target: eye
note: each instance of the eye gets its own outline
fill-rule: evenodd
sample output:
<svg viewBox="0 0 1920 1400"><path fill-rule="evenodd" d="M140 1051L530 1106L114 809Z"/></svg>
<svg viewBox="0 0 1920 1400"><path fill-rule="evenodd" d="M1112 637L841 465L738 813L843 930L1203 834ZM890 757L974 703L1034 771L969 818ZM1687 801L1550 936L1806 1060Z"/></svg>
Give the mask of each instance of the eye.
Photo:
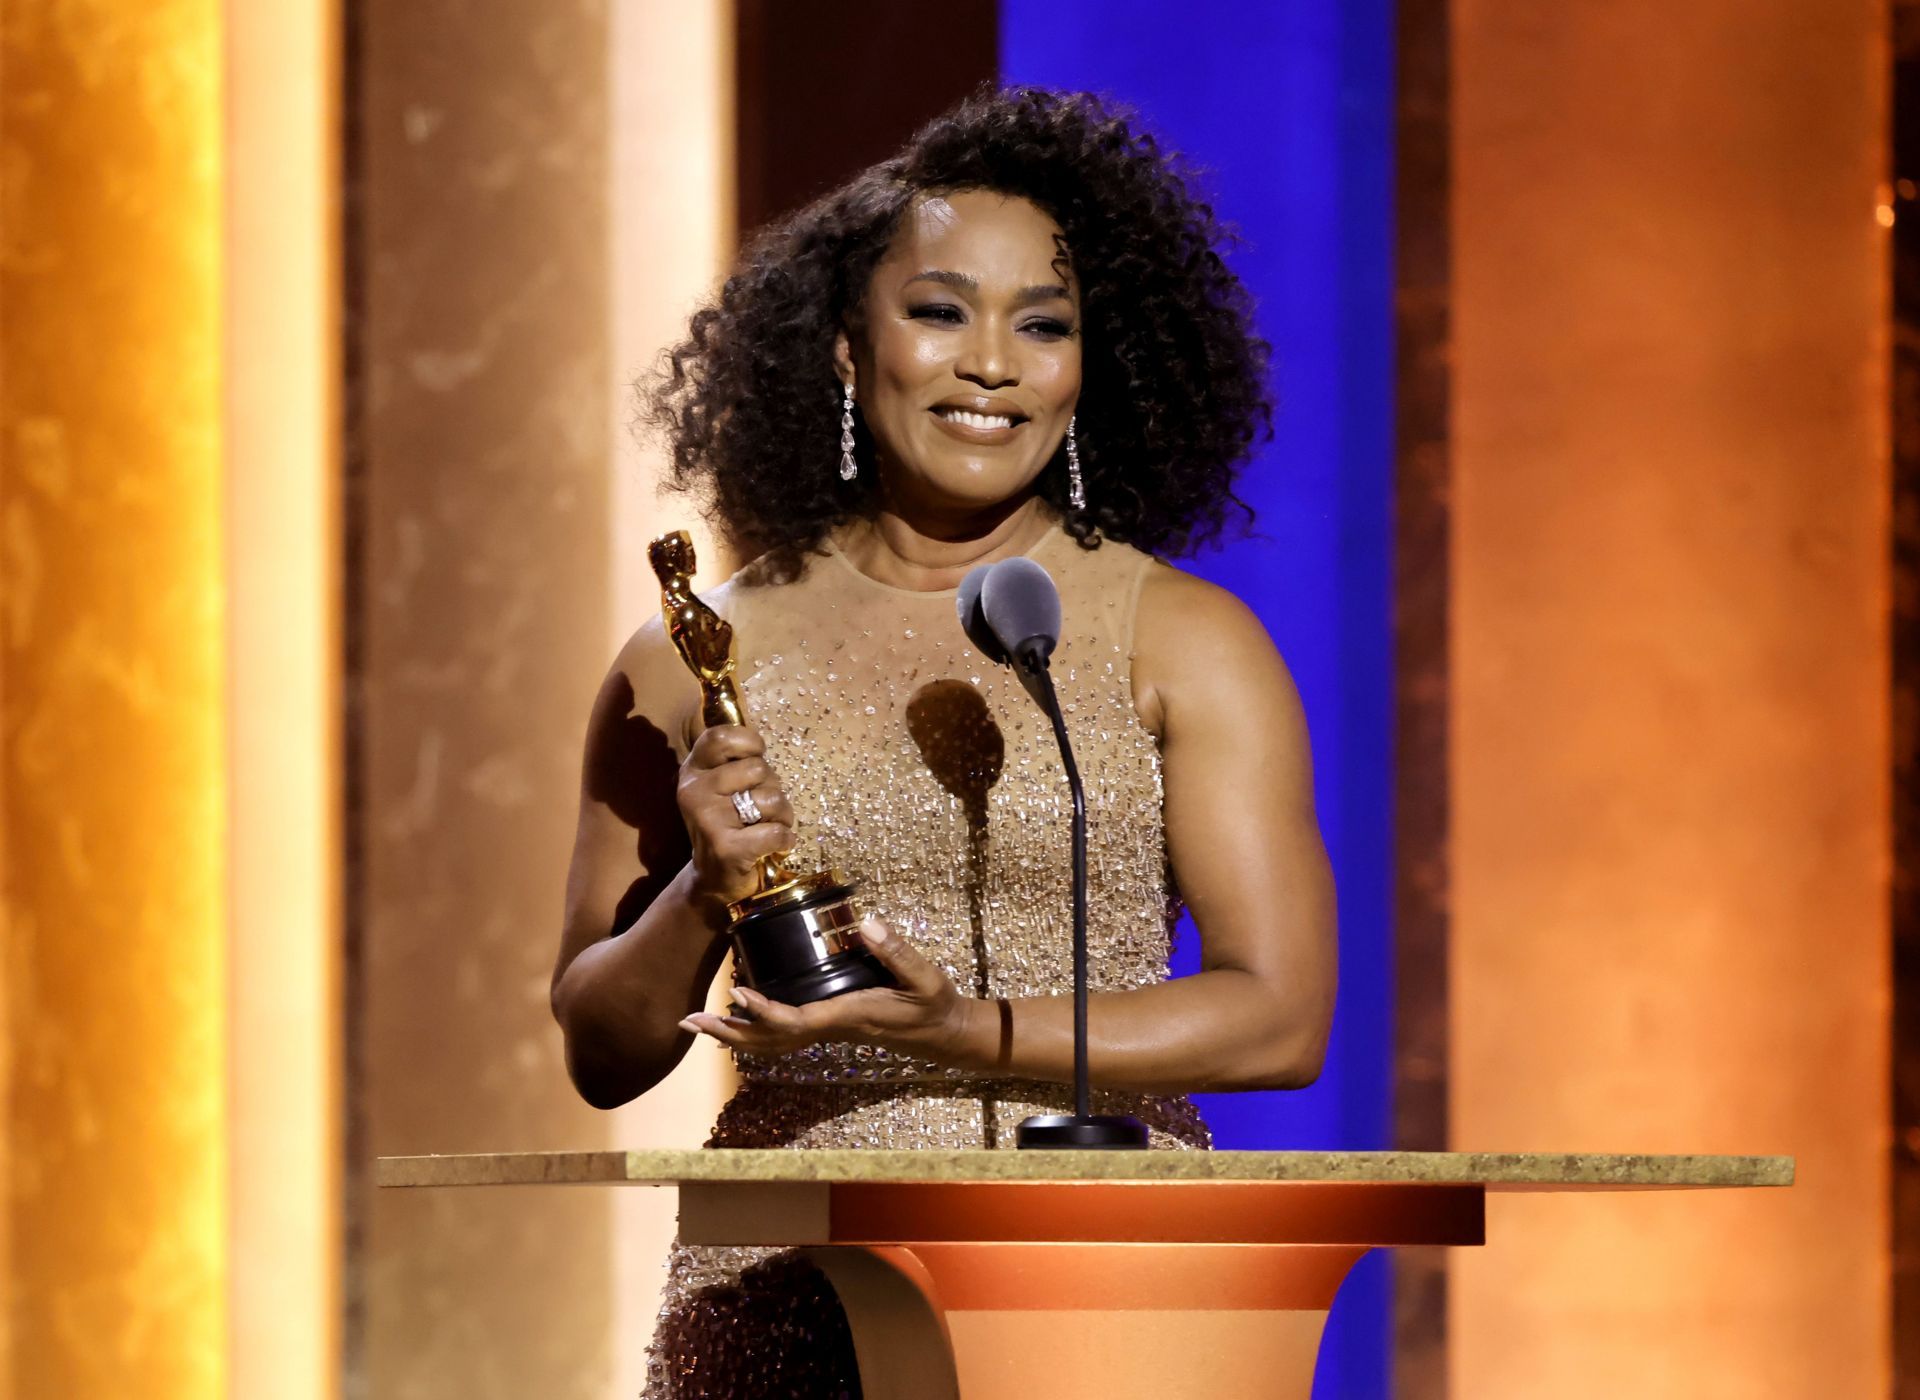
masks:
<svg viewBox="0 0 1920 1400"><path fill-rule="evenodd" d="M908 315L910 319L924 319L944 323L958 323L964 318L959 308L950 304L942 303L932 303L909 308Z"/></svg>
<svg viewBox="0 0 1920 1400"><path fill-rule="evenodd" d="M1050 318L1041 318L1024 323L1023 328L1047 339L1059 339L1072 335L1072 326L1062 321Z"/></svg>

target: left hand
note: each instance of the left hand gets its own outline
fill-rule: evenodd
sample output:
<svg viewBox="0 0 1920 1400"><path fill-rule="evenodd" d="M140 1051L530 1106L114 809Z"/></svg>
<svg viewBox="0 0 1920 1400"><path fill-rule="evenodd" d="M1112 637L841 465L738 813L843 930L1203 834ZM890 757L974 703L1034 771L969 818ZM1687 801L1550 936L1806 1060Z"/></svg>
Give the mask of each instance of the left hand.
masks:
<svg viewBox="0 0 1920 1400"><path fill-rule="evenodd" d="M860 926L867 950L894 975L896 988L861 990L801 1006L786 1006L744 986L734 988L734 1000L748 1014L720 1016L707 1012L694 1013L678 1023L683 1030L706 1034L737 1050L761 1056L777 1056L820 1042L866 1043L941 1063L953 1063L954 1053L963 1042L977 1002L961 996L947 975L882 921L870 918Z"/></svg>

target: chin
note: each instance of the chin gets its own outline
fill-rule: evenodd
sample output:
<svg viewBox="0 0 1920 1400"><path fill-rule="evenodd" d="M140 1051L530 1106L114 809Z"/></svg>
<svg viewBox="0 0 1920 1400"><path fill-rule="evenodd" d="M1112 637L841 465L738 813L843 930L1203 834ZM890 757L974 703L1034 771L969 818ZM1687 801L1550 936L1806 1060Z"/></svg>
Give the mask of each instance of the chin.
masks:
<svg viewBox="0 0 1920 1400"><path fill-rule="evenodd" d="M928 498L948 507L966 510L984 510L1026 493L1038 475L1038 470L1010 469L1005 464L976 461L957 467L945 464L932 471L918 474L922 488Z"/></svg>

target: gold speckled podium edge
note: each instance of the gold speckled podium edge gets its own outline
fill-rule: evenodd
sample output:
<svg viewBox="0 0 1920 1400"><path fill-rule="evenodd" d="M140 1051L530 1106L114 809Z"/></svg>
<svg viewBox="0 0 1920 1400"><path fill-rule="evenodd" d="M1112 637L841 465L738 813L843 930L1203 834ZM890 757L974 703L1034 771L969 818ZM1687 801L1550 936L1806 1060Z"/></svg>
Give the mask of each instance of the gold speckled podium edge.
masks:
<svg viewBox="0 0 1920 1400"><path fill-rule="evenodd" d="M1794 1158L1781 1156L1267 1151L1153 1152L932 1150L655 1149L406 1156L377 1158L374 1181L381 1187L418 1187L610 1183L660 1186L689 1182L854 1182L1191 1181L1480 1184L1497 1191L1594 1189L1782 1187L1794 1184Z"/></svg>

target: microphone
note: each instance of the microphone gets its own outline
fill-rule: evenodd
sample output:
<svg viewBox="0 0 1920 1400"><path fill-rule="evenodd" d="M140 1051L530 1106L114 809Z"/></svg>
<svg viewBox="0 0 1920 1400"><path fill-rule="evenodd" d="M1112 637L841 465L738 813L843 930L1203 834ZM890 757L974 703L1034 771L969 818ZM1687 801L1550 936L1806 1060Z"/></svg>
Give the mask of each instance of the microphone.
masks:
<svg viewBox="0 0 1920 1400"><path fill-rule="evenodd" d="M1046 714L1054 710L1048 662L1057 643L1061 625L1061 608L1057 589L1044 568L1029 558L1015 557L973 569L963 581L958 601L963 628L982 653L998 663L1011 665L1018 679Z"/></svg>
<svg viewBox="0 0 1920 1400"><path fill-rule="evenodd" d="M1061 606L1058 592L1048 572L1040 565L1027 557L1011 557L986 567L978 597L986 623L1008 654L1024 660L1037 655L1037 663L1043 667L1056 647L1061 624Z"/></svg>
<svg viewBox="0 0 1920 1400"><path fill-rule="evenodd" d="M1044 567L1025 557L1013 557L999 562L982 582L981 607L987 624L1013 662L1016 675L1043 711L1051 714L1057 706L1052 693L1049 660L1057 644L1061 623L1061 608L1058 591Z"/></svg>
<svg viewBox="0 0 1920 1400"><path fill-rule="evenodd" d="M999 664L1009 664L1010 659L986 620L981 597L986 577L993 568L994 564L982 564L970 571L960 584L956 601L960 624L972 645L986 658Z"/></svg>
<svg viewBox="0 0 1920 1400"><path fill-rule="evenodd" d="M1059 593L1046 569L1027 557L1013 557L973 569L962 582L956 602L962 628L982 654L999 663L1011 665L1022 684L1049 719L1060 751L1072 799L1074 1114L1032 1116L1020 1123L1016 1139L1020 1148L1112 1149L1147 1147L1146 1126L1128 1115L1091 1115L1087 1046L1088 961L1086 931L1088 902L1086 808L1083 786L1051 675L1050 662L1062 626Z"/></svg>

